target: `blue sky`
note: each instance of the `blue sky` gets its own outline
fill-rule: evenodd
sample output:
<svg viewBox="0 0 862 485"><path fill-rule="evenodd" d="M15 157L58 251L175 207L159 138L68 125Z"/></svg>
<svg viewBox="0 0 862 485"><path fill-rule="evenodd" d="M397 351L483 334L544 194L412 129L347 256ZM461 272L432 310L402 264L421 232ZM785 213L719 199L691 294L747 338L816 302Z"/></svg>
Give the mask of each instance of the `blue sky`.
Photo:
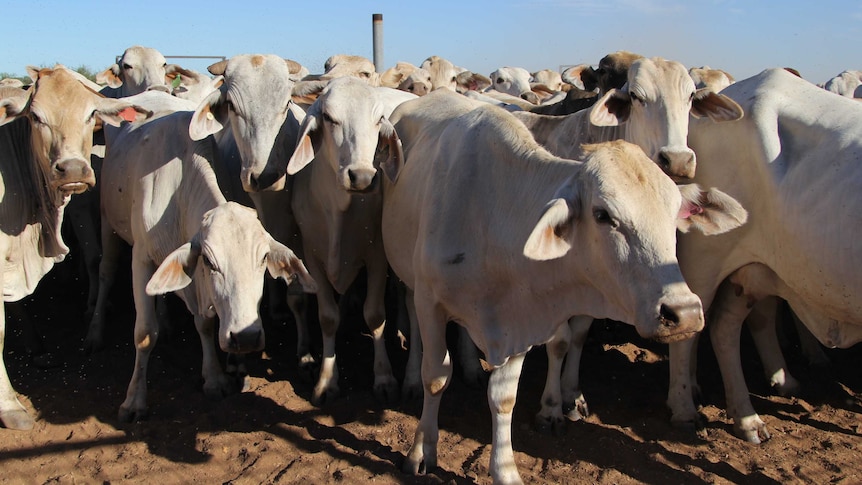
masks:
<svg viewBox="0 0 862 485"><path fill-rule="evenodd" d="M383 13L384 67L403 61L419 64L430 55L440 55L455 64L486 75L501 66L520 66L532 71L545 68L558 69L562 65L597 62L607 53L621 49L680 61L688 67L708 65L728 71L740 80L769 67L795 67L810 82L823 82L846 69L862 69L862 5L861 1L743 0L527 0L406 2L402 1L284 1L255 0L243 2L214 0L205 2L152 0L145 2L78 0L30 0L3 3L4 41L0 50L0 72L25 75L27 65L53 65L56 61L72 67L85 66L97 71L109 67L128 45L154 47L166 55L208 55L229 56L251 53L272 53L301 62L313 73L322 72L325 59L338 52L373 57L372 13ZM188 68L204 71L209 61L171 60Z"/></svg>

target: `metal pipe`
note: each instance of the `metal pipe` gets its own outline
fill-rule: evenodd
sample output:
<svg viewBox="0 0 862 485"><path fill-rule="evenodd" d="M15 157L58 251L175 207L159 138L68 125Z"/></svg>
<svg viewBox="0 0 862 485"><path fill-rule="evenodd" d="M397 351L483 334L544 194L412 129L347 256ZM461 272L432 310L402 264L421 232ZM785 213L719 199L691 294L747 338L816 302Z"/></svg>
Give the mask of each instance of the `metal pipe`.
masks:
<svg viewBox="0 0 862 485"><path fill-rule="evenodd" d="M373 39L373 61L375 66L375 70L379 73L384 72L383 49L383 15L378 13L372 15Z"/></svg>

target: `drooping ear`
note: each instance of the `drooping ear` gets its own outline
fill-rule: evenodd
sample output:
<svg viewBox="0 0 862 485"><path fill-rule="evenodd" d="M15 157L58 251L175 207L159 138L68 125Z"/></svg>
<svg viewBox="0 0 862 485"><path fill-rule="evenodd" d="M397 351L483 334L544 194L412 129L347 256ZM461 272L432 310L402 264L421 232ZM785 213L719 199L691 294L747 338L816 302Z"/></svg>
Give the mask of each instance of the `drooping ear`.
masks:
<svg viewBox="0 0 862 485"><path fill-rule="evenodd" d="M397 179L404 162L404 157L402 145L400 138L391 122L387 118L382 118L379 133L379 143L388 148L388 155L387 159L381 162L380 167L391 183L395 183Z"/></svg>
<svg viewBox="0 0 862 485"><path fill-rule="evenodd" d="M585 91L594 91L597 86L597 77L594 69L589 64L582 64L565 69L560 75L563 81Z"/></svg>
<svg viewBox="0 0 862 485"><path fill-rule="evenodd" d="M492 83L489 77L469 71L465 71L456 75L456 84L457 88L456 91L462 94L467 91L478 91L480 92L491 86Z"/></svg>
<svg viewBox="0 0 862 485"><path fill-rule="evenodd" d="M114 64L106 70L96 74L96 83L102 85L107 85L112 88L117 88L122 87L123 81L120 75L121 72L119 64Z"/></svg>
<svg viewBox="0 0 862 485"><path fill-rule="evenodd" d="M281 278L290 283L294 275L300 283L304 291L308 293L317 293L317 282L310 275L301 259L297 257L291 249L270 237L270 249L267 255L267 268L270 274L274 278Z"/></svg>
<svg viewBox="0 0 862 485"><path fill-rule="evenodd" d="M562 257L571 249L575 223L580 213L580 204L578 184L576 177L571 177L557 192L554 198L546 206L538 222L527 239L523 252L524 256L534 260L544 261Z"/></svg>
<svg viewBox="0 0 862 485"><path fill-rule="evenodd" d="M631 113L632 101L626 90L611 89L595 103L590 112L590 122L597 126L617 126L623 124L628 120Z"/></svg>
<svg viewBox="0 0 862 485"><path fill-rule="evenodd" d="M713 92L710 88L702 88L697 90L693 99L690 113L697 118L707 116L713 121L717 122L728 121L734 121L742 118L744 114L742 107L732 99L725 95Z"/></svg>
<svg viewBox="0 0 862 485"><path fill-rule="evenodd" d="M200 246L190 242L181 246L168 255L160 265L149 281L146 287L147 295L153 296L183 289L191 283L200 253Z"/></svg>
<svg viewBox="0 0 862 485"><path fill-rule="evenodd" d="M8 88L0 91L0 126L10 122L16 119L20 116L24 114L30 97L30 90L24 90L16 88Z"/></svg>
<svg viewBox="0 0 862 485"><path fill-rule="evenodd" d="M313 137L316 133L320 125L319 117L320 118L318 106L313 104L309 109L301 125L296 147L287 165L287 174L294 175L311 162L314 158L315 150Z"/></svg>
<svg viewBox="0 0 862 485"><path fill-rule="evenodd" d="M312 105L329 82L329 78L324 80L303 80L296 83L292 89L291 98L295 103Z"/></svg>
<svg viewBox="0 0 862 485"><path fill-rule="evenodd" d="M715 235L727 232L740 226L746 222L748 213L737 200L715 188L711 188L706 192L696 184L678 185L682 198L682 202L677 220L677 228L684 233L694 228L706 235Z"/></svg>
<svg viewBox="0 0 862 485"><path fill-rule="evenodd" d="M226 70L227 65L228 61L227 59L220 61L210 65L207 69L212 75L217 76L223 76Z"/></svg>
<svg viewBox="0 0 862 485"><path fill-rule="evenodd" d="M153 112L142 107L117 99L100 97L98 100L98 106L96 114L101 121L106 124L117 127L124 121L134 122L146 120L152 116Z"/></svg>
<svg viewBox="0 0 862 485"><path fill-rule="evenodd" d="M200 82L200 75L196 72L185 69L176 64L167 64L165 67L166 74L165 79L167 85L174 87L183 81L190 79L195 83Z"/></svg>
<svg viewBox="0 0 862 485"><path fill-rule="evenodd" d="M227 120L228 112L227 105L225 102L227 96L223 78L220 75L214 82L215 89L212 91L200 102L193 115L189 127L189 134L192 140L197 141L201 140L212 134L217 133L223 129Z"/></svg>

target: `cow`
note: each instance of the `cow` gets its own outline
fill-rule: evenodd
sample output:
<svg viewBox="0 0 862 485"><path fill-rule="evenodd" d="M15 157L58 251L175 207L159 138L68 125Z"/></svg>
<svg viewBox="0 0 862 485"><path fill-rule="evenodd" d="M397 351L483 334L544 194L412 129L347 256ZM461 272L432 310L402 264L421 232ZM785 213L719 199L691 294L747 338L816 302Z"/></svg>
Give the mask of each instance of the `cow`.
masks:
<svg viewBox="0 0 862 485"><path fill-rule="evenodd" d="M414 475L436 467L439 403L453 371L446 347L445 323L451 319L465 327L493 369L487 390L493 425L490 473L495 483L520 483L511 445L511 420L522 362L529 347L550 341L572 315L606 317L633 323L642 336L668 342L691 336L704 326L700 300L688 289L676 262L675 243L677 223L711 232L726 218L698 205L708 197L697 186L680 189L635 146L621 141L591 147L582 162L555 157L536 143L527 129L503 110L441 90L400 105L391 116L403 145L404 161L394 160L395 172L384 178L383 245L392 269L409 288L407 302L421 332L424 397L422 414L403 469Z"/></svg>
<svg viewBox="0 0 862 485"><path fill-rule="evenodd" d="M612 89L622 89L627 81L629 69L634 61L644 56L626 51L615 51L603 57L595 70L589 64L581 64L567 68L561 74L561 78L566 84L574 86L566 91L566 97L561 101L530 108L529 111L539 114L554 115L558 116L570 114L593 106L598 99Z"/></svg>
<svg viewBox="0 0 862 485"><path fill-rule="evenodd" d="M624 139L639 145L669 176L689 179L695 173L696 155L686 144L690 114L696 117L706 116L715 121L735 120L743 115L737 103L708 89L695 90L694 84L683 64L656 57L635 59L628 71L627 84L621 89L612 89L603 95L589 111L584 110L562 117L536 114L531 112L513 112L515 116L526 124L538 142L557 155L575 159L581 158L582 144L618 139Z"/></svg>
<svg viewBox="0 0 862 485"><path fill-rule="evenodd" d="M380 85L382 86L394 88L409 92L418 96L424 95L432 90L431 75L427 70L418 67L408 62L397 62L396 65L381 73L380 78Z"/></svg>
<svg viewBox="0 0 862 485"><path fill-rule="evenodd" d="M752 406L742 372L739 351L740 328L751 306L772 295L782 298L811 332L827 347L848 347L862 339L862 283L857 270L862 258L857 242L862 200L852 195L862 179L862 110L855 101L834 95L781 69L768 69L753 77L738 81L722 92L743 106L746 115L738 122L715 124L706 119L693 121L688 140L701 162L694 181L724 189L749 209L750 221L744 229L708 240L690 234L680 238L678 248L679 262L688 283L710 312L709 330L724 382L728 410L735 434L755 444L769 438L769 430ZM690 394L693 388L692 341L671 346L672 367L678 371L676 393L669 396L682 403L683 418L692 419L695 413Z"/></svg>
<svg viewBox="0 0 862 485"><path fill-rule="evenodd" d="M294 176L291 206L302 236L302 245L309 271L319 284L317 295L319 320L323 337L323 360L312 398L313 403L320 404L335 397L339 392L335 345L335 337L340 321L337 295L343 295L365 267L367 284L363 313L372 337L374 349L374 393L383 400L390 401L398 394L398 384L392 372L383 337L385 318L384 296L387 282L388 264L384 254L380 232L381 207L380 172L387 173L388 164L378 168L374 160L380 144L396 157L401 143L387 116L399 105L418 96L392 88L369 86L356 78L349 76L331 80L307 112L302 124L297 147L287 165L287 173Z"/></svg>
<svg viewBox="0 0 862 485"><path fill-rule="evenodd" d="M420 68L424 69L430 73L432 90L443 88L451 89L460 93L464 93L471 90L478 91L482 91L489 87L491 83L490 79L485 76L455 65L450 61L437 55L432 55L424 60L420 66Z"/></svg>
<svg viewBox="0 0 862 485"><path fill-rule="evenodd" d="M294 150L299 133L300 122L306 114L291 100L296 78L306 68L292 60L269 54L242 54L210 65L207 71L216 76L221 76L224 83L206 97L198 106L188 128L192 140L201 140L211 135L218 137L219 159L224 163L234 163L240 165L237 177L243 191L248 193L266 230L277 240L292 248L299 256L303 257L302 240L291 209L291 185L286 172L287 163ZM297 334L297 358L303 374L311 374L316 362L311 353L307 319L307 297L294 286L287 289L287 303L295 321Z"/></svg>
<svg viewBox="0 0 862 485"><path fill-rule="evenodd" d="M697 89L705 88L709 88L718 93L726 87L735 82L735 78L730 74L723 70L710 68L709 66L704 66L700 67L693 67L689 69L689 73L693 80Z"/></svg>
<svg viewBox="0 0 862 485"><path fill-rule="evenodd" d="M107 124L119 125L125 116L135 119L148 117L150 113L127 102L106 98L87 88L66 70L27 68L34 83L26 90L15 88L0 88L0 171L2 187L0 214L3 229L0 244L5 262L2 279L4 301L13 302L31 294L42 277L58 262L63 260L69 250L62 239L60 231L65 208L73 194L80 194L93 187L96 181L90 162L96 118ZM4 364L0 368L0 420L7 429L31 430L35 422L18 400L12 387ZM0 350L5 336L5 311L0 309Z"/></svg>
<svg viewBox="0 0 862 485"><path fill-rule="evenodd" d="M175 291L192 315L201 340L203 355L202 369L204 394L216 398L237 391L239 386L221 369L213 340L217 328L217 343L224 352L241 354L263 350L265 340L258 308L262 296L265 270L274 278L297 279L306 291L315 292L316 285L302 262L290 248L278 242L262 227L255 210L225 199L212 168L217 155L215 140L211 136L197 142L190 138L189 128L194 111L175 111L142 123L126 124L119 131L106 133L108 147L102 174L103 242L106 254L121 239L132 246L132 281L136 314L134 335L135 365L125 399L119 408L118 419L125 422L143 419L147 416L147 363L159 336L153 296ZM104 267L107 260L103 260L99 274L113 274L113 269Z"/></svg>
<svg viewBox="0 0 862 485"><path fill-rule="evenodd" d="M518 67L505 66L497 69L490 74L491 84L487 90L493 90L521 98L535 105L540 104L540 98L533 90L532 75L528 70ZM551 91L547 87L546 91Z"/></svg>
<svg viewBox="0 0 862 485"><path fill-rule="evenodd" d="M106 86L101 90L102 94L108 97L118 98L138 94L154 86L167 86L167 62L163 55L157 50L153 48L136 45L126 49L116 63L96 75L96 82Z"/></svg>
<svg viewBox="0 0 862 485"><path fill-rule="evenodd" d="M852 98L862 97L862 95L858 95L857 91L862 82L862 71L856 70L845 70L822 84L821 87L828 91L845 97Z"/></svg>

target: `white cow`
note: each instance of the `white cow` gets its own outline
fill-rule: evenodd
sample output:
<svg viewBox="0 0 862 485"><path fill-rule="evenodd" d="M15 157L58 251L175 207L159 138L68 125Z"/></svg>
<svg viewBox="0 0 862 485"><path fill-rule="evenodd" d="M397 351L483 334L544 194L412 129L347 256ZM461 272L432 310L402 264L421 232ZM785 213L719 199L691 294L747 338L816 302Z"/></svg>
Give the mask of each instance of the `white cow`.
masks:
<svg viewBox="0 0 862 485"><path fill-rule="evenodd" d="M163 55L157 50L153 48L140 46L132 46L125 50L118 61L105 70L96 75L96 82L107 86L101 90L102 94L108 97L118 98L138 94L154 86L167 86L167 63Z"/></svg>
<svg viewBox="0 0 862 485"><path fill-rule="evenodd" d="M735 82L735 78L730 74L723 70L710 68L709 66L704 66L700 67L693 67L689 69L689 73L693 80L696 88L709 88L716 92L719 92L731 84Z"/></svg>
<svg viewBox="0 0 862 485"><path fill-rule="evenodd" d="M290 281L295 276L307 291L315 291L315 283L293 251L275 240L265 231L254 210L226 200L219 187L212 166L217 151L213 138L191 141L188 130L194 111L179 111L161 116L144 123L128 124L116 133L108 132L108 149L102 174L103 235L110 236L103 241L106 254L120 237L132 247L132 279L136 313L134 336L136 360L126 397L119 410L120 422L141 419L147 415L147 363L159 336L153 295L176 292L193 316L201 341L203 356L202 370L204 392L212 398L239 390L235 382L222 371L212 340L218 328L218 346L225 352L240 354L264 349L264 333L258 309L263 290L264 272ZM103 262L100 273L114 273Z"/></svg>
<svg viewBox="0 0 862 485"><path fill-rule="evenodd" d="M727 87L722 93L736 100L746 111L740 122L715 125L706 119L693 122L688 140L701 162L694 180L725 189L748 208L751 221L742 230L707 240L691 234L680 238L678 252L683 275L711 313L710 328L712 340L724 380L728 410L736 433L750 442L758 442L769 437L767 427L752 407L742 372L739 351L739 331L752 304L770 295L784 298L808 329L827 347L848 347L862 339L862 280L857 272L862 260L858 229L862 224L862 199L853 195L862 182L862 113L858 103L829 93L781 69L771 69ZM690 403L692 389L691 342L671 347L672 367L679 372L675 398ZM692 417L695 411L692 404L685 412Z"/></svg>
<svg viewBox="0 0 862 485"><path fill-rule="evenodd" d="M696 90L688 72L682 64L660 58L640 58L633 62L628 71L628 81L622 89L612 89L599 99L591 110L584 110L565 116L549 116L526 112L514 112L515 116L526 124L540 144L559 156L577 159L582 155L581 144L620 139L637 144L670 176L687 178L695 175L696 155L687 145L689 114L698 117L708 117L715 121L735 120L743 115L737 104L728 98L707 89Z"/></svg>
<svg viewBox="0 0 862 485"><path fill-rule="evenodd" d="M210 73L223 77L225 83L203 100L197 108L189 128L192 139L201 140L210 135L218 137L220 160L230 163L238 163L241 171L236 176L244 189L251 197L266 230L277 240L287 245L303 258L301 237L290 207L291 192L286 173L287 163L293 153L304 113L291 101L296 76L304 71L304 67L294 61L273 55L242 54L209 66ZM302 369L310 374L315 362L311 352L307 326L307 300L301 292L288 288L287 301L296 323L297 337L297 356Z"/></svg>
<svg viewBox="0 0 862 485"><path fill-rule="evenodd" d="M424 60L420 67L430 73L431 79L432 90L443 88L454 90L462 94L470 90L481 91L487 88L491 83L490 79L485 76L454 65L450 60L434 55Z"/></svg>
<svg viewBox="0 0 862 485"><path fill-rule="evenodd" d="M562 77L557 73L556 85L552 86L536 81L532 73L521 67L504 66L490 73L491 86L483 92L501 92L525 100L534 105L544 104L546 102L553 103L562 99L566 96L562 89ZM543 72L544 77L548 79L549 75Z"/></svg>
<svg viewBox="0 0 862 485"><path fill-rule="evenodd" d="M363 314L372 336L374 351L374 394L388 402L398 395L398 384L393 375L383 336L385 317L384 297L386 286L388 266L383 249L380 231L382 197L380 187L380 169L391 176L389 165L378 166L374 159L379 146L386 148L391 160L399 158L400 141L387 117L398 105L418 96L388 87L372 87L353 77L343 77L331 80L308 111L302 125L299 142L287 168L289 174L294 174L292 208L301 232L305 257L310 272L320 286L317 295L319 320L323 336L323 361L312 399L317 405L339 393L335 339L340 320L336 294L344 295L364 266L367 276L367 293L363 307Z"/></svg>
<svg viewBox="0 0 862 485"><path fill-rule="evenodd" d="M845 70L822 84L821 87L828 91L848 98L861 97L857 95L857 90L862 83L862 71L856 70Z"/></svg>
<svg viewBox="0 0 862 485"><path fill-rule="evenodd" d="M397 64L380 74L380 85L382 86L394 88L409 92L418 96L425 95L433 89L430 72L407 62L398 62Z"/></svg>
<svg viewBox="0 0 862 485"><path fill-rule="evenodd" d="M676 226L681 215L698 214L685 223L709 230L714 226L710 210L699 214L698 201L706 195L695 186L680 191L636 146L622 142L592 147L583 163L553 156L537 144L527 130L504 111L442 90L403 104L391 116L403 143L405 158L394 178L384 178L383 238L386 254L394 271L409 288L410 313L417 318L423 342L422 375L424 398L422 415L403 469L414 474L436 467L439 403L453 372L445 342L448 319L465 326L493 369L488 388L488 400L494 420L490 472L495 483L520 483L511 445L511 420L523 357L531 346L545 343L561 330L571 315L590 315L632 322L642 336L668 342L693 335L704 326L700 300L687 288L677 265L675 253Z"/></svg>
<svg viewBox="0 0 862 485"><path fill-rule="evenodd" d="M126 102L105 98L84 87L76 78L63 69L38 69L30 67L28 71L34 82L27 91L17 88L0 88L0 225L3 229L0 239L0 249L5 262L2 273L3 300L8 302L17 301L33 292L40 279L51 269L54 263L63 260L69 249L63 242L60 231L65 208L72 194L79 194L94 186L95 178L90 162L93 129L97 118L108 124L118 124L122 121L121 112L134 119L149 116L147 112ZM31 429L35 422L17 399L4 365L0 365L0 419L5 427L12 429ZM0 305L0 354L5 333L5 312Z"/></svg>

